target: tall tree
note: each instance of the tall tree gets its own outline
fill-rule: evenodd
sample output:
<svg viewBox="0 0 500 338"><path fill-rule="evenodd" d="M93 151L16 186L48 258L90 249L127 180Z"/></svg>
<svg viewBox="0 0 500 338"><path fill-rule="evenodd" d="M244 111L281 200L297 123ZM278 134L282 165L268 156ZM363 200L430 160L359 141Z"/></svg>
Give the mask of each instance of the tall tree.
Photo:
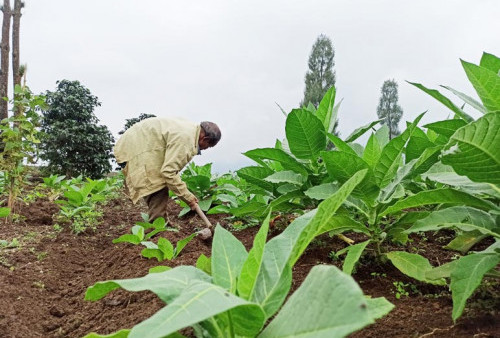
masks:
<svg viewBox="0 0 500 338"><path fill-rule="evenodd" d="M13 81L13 87L15 88L16 85L20 85L21 83L22 74L20 72L20 30L21 10L24 6L24 3L20 0L15 0L14 5L14 9L12 13L13 20L12 29L12 59Z"/></svg>
<svg viewBox="0 0 500 338"><path fill-rule="evenodd" d="M8 118L8 102L2 98L8 97L8 76L9 68L10 38L10 32L11 20L12 12L10 4L10 0L4 0L3 5L1 9L3 13L2 34L2 39L0 43L0 50L1 48L0 57L1 58L0 65L0 120L3 119Z"/></svg>
<svg viewBox="0 0 500 338"><path fill-rule="evenodd" d="M331 39L322 33L314 43L309 57L308 64L309 69L305 76L305 84L304 97L299 106L306 106L310 103L317 108L321 100L330 87L335 86L335 71L333 70L334 64L334 50Z"/></svg>
<svg viewBox="0 0 500 338"><path fill-rule="evenodd" d="M398 125L403 113L402 107L398 104L398 83L394 80L386 80L383 84L381 91L381 95L378 107L377 108L377 114L380 119L383 119L382 124L386 124L389 128L389 135L391 139L396 136L400 134L398 127Z"/></svg>
<svg viewBox="0 0 500 338"><path fill-rule="evenodd" d="M107 127L98 125L98 119L93 112L95 108L100 105L97 97L91 94L90 90L76 81L63 80L58 83L57 90L53 92L47 90L46 97L49 108L43 111L42 128L43 135L41 146L42 153L41 158L49 162L48 169L51 173L65 174L70 177L80 174L93 178L101 177L111 170L110 160L112 156L111 152L114 139Z"/></svg>

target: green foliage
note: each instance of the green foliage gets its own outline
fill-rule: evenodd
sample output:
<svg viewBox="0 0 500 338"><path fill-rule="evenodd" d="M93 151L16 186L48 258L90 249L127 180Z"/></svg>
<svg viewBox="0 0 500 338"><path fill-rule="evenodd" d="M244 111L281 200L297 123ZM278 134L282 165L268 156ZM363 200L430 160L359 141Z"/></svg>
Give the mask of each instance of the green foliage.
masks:
<svg viewBox="0 0 500 338"><path fill-rule="evenodd" d="M380 119L382 119L382 124L389 126L389 134L391 139L396 136L400 134L399 130L398 125L403 113L402 109L398 103L398 83L394 80L386 80L383 84L381 91L381 95L377 109L377 114Z"/></svg>
<svg viewBox="0 0 500 338"><path fill-rule="evenodd" d="M331 39L322 34L316 39L311 51L308 62L308 70L305 77L305 84L304 97L300 104L301 107L311 104L315 107L318 107L327 90L335 85L335 72L333 68L335 64L334 59L334 50Z"/></svg>
<svg viewBox="0 0 500 338"><path fill-rule="evenodd" d="M149 223L147 218L142 222L137 222L136 225L131 228L131 234L125 234L116 239L111 242L116 243L120 243L124 242L134 244L136 245L141 243L145 240L149 239L161 232L166 231L178 231L176 228L166 227L167 223L163 217L158 217L160 218L155 219L153 223ZM150 231L145 232L150 229Z"/></svg>
<svg viewBox="0 0 500 338"><path fill-rule="evenodd" d="M54 202L60 205L60 209L57 219L60 222L70 224L72 231L78 234L84 231L88 228L95 230L100 218L102 214L98 209L98 205L105 203L111 198L113 198L117 189L123 184L123 181L116 177L104 179L94 180L87 178L86 182L83 182L81 177L76 179L61 181L60 190L55 194L58 196L63 195L64 197L57 200ZM49 179L50 183L55 179Z"/></svg>
<svg viewBox="0 0 500 338"><path fill-rule="evenodd" d="M167 239L162 237L159 238L157 244L149 241L141 242L145 247L141 252L142 256L149 258L156 258L160 262L164 260L171 260L176 258L181 252L184 248L198 233L194 233L176 243L175 249L171 242Z"/></svg>
<svg viewBox="0 0 500 338"><path fill-rule="evenodd" d="M498 151L500 144L500 134L498 131L500 127L500 112L498 113L490 113L485 115L476 121L460 128L453 134L445 148L443 155L442 162L452 166L455 171L460 175L464 175L473 181L490 183L500 185L500 152Z"/></svg>
<svg viewBox="0 0 500 338"><path fill-rule="evenodd" d="M340 188L338 193L322 203L319 208L297 219L282 233L266 243L269 216L265 221L254 241L254 246L248 254L243 245L227 231L218 225L213 239L211 265L211 277L195 267L180 266L164 272L151 274L141 278L100 282L88 289L85 298L89 300L98 300L113 290L120 287L130 291L150 290L156 293L167 305L151 317L132 328L128 337L164 337L186 327L192 326L197 337L245 336L276 337L294 336L307 333L316 337L345 336L371 323L388 313L394 307L383 298L367 299L353 279L332 266L322 266L313 268L299 289L292 295L266 328L262 330L266 321L277 313L291 288L291 268L304 251L319 229L326 224L364 175L360 173ZM304 307L309 308L306 315L303 311ZM320 316L326 312L329 316Z"/></svg>
<svg viewBox="0 0 500 338"><path fill-rule="evenodd" d="M10 212L11 212L10 208L4 207L0 207L0 218L3 218L9 216Z"/></svg>
<svg viewBox="0 0 500 338"><path fill-rule="evenodd" d="M93 178L100 178L111 170L110 161L113 142L113 138L107 127L98 125L98 120L93 111L100 105L97 98L86 88L77 81L62 80L58 84L55 92L47 91L46 95L49 108L43 111L42 130L43 134L41 146L41 159L48 161L48 169L51 173L64 174L69 177L81 174Z"/></svg>
<svg viewBox="0 0 500 338"><path fill-rule="evenodd" d="M156 117L156 115L152 114L148 114L142 113L136 118L126 119L126 124L125 122L124 128L117 134L122 135L127 130L135 124L145 119L153 117Z"/></svg>
<svg viewBox="0 0 500 338"><path fill-rule="evenodd" d="M32 94L28 87L22 87L16 84L14 98L11 102L15 113L12 117L2 120L0 124L0 143L2 147L0 154L0 170L4 173L0 178L3 180L2 185L7 191L9 195L7 206L13 211L16 199L19 194L23 184L23 179L26 169L25 162L32 163L35 161L38 153L38 134L39 116L37 111L45 106L45 100L43 96L37 96Z"/></svg>

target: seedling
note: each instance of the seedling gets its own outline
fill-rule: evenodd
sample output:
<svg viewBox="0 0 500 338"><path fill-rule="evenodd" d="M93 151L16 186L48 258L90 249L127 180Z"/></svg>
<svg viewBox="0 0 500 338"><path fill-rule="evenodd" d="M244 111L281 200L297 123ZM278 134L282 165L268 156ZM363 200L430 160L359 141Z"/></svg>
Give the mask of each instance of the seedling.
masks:
<svg viewBox="0 0 500 338"><path fill-rule="evenodd" d="M149 258L156 258L160 262L164 260L171 260L176 258L181 252L184 248L198 233L194 233L189 236L177 242L175 249L172 243L168 239L161 237L158 240L158 244L148 241L140 243L147 247L141 251L142 256Z"/></svg>

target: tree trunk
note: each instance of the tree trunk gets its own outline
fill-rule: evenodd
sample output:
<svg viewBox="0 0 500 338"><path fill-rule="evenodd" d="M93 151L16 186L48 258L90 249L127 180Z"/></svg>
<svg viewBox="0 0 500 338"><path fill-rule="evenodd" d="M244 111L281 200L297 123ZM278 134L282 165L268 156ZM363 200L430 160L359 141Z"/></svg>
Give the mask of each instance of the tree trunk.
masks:
<svg viewBox="0 0 500 338"><path fill-rule="evenodd" d="M4 0L3 9L2 7L3 14L2 35L2 39L0 45L1 52L0 71L0 119L8 118L8 102L3 99L4 97L8 97L8 81L9 61L10 43L9 45L10 31L10 27L11 17L12 13L10 5L10 0Z"/></svg>
<svg viewBox="0 0 500 338"><path fill-rule="evenodd" d="M21 75L19 71L20 61L20 29L21 9L23 6L22 0L15 0L14 7L12 14L13 19L12 32L12 59L13 81L13 89L17 85L21 85ZM18 114L17 110L14 114Z"/></svg>

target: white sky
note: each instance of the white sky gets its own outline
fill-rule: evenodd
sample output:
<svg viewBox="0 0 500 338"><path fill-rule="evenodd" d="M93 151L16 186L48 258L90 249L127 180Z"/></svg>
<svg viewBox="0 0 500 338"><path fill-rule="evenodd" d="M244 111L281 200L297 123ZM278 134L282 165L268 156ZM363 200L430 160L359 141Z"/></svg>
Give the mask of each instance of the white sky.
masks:
<svg viewBox="0 0 500 338"><path fill-rule="evenodd" d="M404 111L403 120L411 120L425 110L429 111L421 124L446 118L450 112L424 93L403 81L418 82L432 88L445 84L469 94L473 92L458 59L478 63L483 50L500 56L500 0L378 0L310 0L306 1L280 0L192 0L165 1L155 0L27 0L21 23L21 63L28 63L28 84L35 93L55 89L57 79L78 80L103 102L95 112L101 123L107 125L116 138L127 118L137 117L141 113L150 113L159 116L180 116L193 121L212 120L220 125L223 137L218 146L195 158L196 163L214 162L215 172L232 170L251 163L241 153L257 147L272 147L276 138L283 138L285 118L274 102L279 103L287 112L296 107L302 98L308 57L315 39L321 32L331 38L335 49L335 68L337 75L337 99L344 98L339 114L341 136L347 136L354 129L376 119L376 110L383 80L394 78L399 84L400 103Z"/></svg>

